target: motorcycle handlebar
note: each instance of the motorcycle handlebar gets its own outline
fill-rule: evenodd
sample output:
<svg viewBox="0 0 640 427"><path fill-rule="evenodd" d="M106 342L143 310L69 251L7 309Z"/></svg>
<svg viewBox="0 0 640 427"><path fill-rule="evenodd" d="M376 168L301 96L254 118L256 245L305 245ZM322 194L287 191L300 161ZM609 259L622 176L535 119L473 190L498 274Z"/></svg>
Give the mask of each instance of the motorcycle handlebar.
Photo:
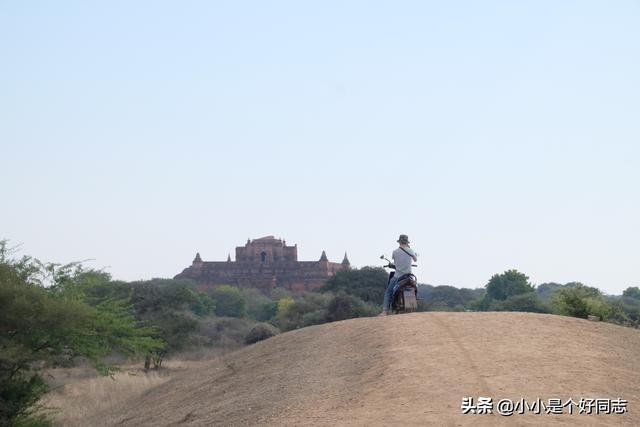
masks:
<svg viewBox="0 0 640 427"><path fill-rule="evenodd" d="M392 264L390 263L383 267L385 268L389 268L394 269L396 268L395 264ZM418 265L417 264L413 264L410 266L414 267L418 267Z"/></svg>
<svg viewBox="0 0 640 427"><path fill-rule="evenodd" d="M391 268L395 269L395 265L391 263L392 262L383 255L381 255L380 258L386 260L388 263L389 264L383 267L386 268ZM410 266L414 267L418 267L418 265L417 264L413 264Z"/></svg>

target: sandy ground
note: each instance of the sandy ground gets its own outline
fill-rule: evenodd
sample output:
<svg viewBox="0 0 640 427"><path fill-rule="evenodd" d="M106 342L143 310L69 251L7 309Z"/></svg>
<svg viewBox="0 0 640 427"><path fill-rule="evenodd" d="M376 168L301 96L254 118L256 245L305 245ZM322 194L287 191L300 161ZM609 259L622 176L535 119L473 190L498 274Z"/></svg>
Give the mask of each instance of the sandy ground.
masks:
<svg viewBox="0 0 640 427"><path fill-rule="evenodd" d="M209 362L148 390L138 398L86 420L86 425L159 426L167 425L274 425L368 426L375 425L431 425L454 426L481 425L640 425L640 330L558 316L524 313L415 313L406 315L351 320L306 328L281 335ZM626 398L628 413L620 415L584 415L574 414L552 415L518 414L508 417L497 415L461 414L462 398L467 396L517 400L524 398L532 402L539 397L545 403L550 399Z"/></svg>

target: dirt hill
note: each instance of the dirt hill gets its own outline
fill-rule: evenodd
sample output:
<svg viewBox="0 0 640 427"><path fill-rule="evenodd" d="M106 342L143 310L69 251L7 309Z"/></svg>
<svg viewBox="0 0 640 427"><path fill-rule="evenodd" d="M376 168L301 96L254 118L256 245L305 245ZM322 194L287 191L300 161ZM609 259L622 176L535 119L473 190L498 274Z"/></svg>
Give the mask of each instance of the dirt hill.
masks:
<svg viewBox="0 0 640 427"><path fill-rule="evenodd" d="M306 328L283 334L220 358L154 388L116 413L104 414L88 423L134 426L149 425L399 425L596 425L640 425L640 331L608 324L550 315L522 313L417 313L408 315L357 319ZM567 415L552 415L516 414L512 416L460 414L462 398L467 396L518 400L525 397L531 404L539 397L546 403L549 398L572 399L577 402L582 398L620 398L628 400L628 413L621 415Z"/></svg>

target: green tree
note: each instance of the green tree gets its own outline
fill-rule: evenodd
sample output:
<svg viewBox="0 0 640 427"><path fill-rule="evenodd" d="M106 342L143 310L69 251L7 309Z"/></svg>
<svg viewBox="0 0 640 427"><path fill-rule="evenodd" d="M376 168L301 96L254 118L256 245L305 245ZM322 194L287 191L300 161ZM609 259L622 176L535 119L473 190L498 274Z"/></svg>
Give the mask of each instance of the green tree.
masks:
<svg viewBox="0 0 640 427"><path fill-rule="evenodd" d="M195 331L198 324L189 310L201 303L200 297L184 283L169 283L165 281L159 282L155 279L151 281L139 282L134 285L131 299L135 310L136 318L155 330L154 337L164 343L164 347L148 352L145 358L145 368L149 369L152 362L155 369L160 368L167 355L186 349L191 345L191 333Z"/></svg>
<svg viewBox="0 0 640 427"><path fill-rule="evenodd" d="M334 293L343 292L357 297L366 302L370 302L376 304L381 304L388 279L388 274L384 269L377 267L364 267L360 269L350 269L338 271L335 275L328 279L325 284L320 290L320 292L330 292Z"/></svg>
<svg viewBox="0 0 640 427"><path fill-rule="evenodd" d="M246 300L241 290L237 287L226 285L221 285L211 291L211 295L214 300L216 305L215 312L217 316L242 317L246 315Z"/></svg>
<svg viewBox="0 0 640 427"><path fill-rule="evenodd" d="M290 330L315 324L325 323L327 320L327 306L331 295L312 292L297 295L295 300L292 298L284 298L279 301L277 310L276 321L281 330Z"/></svg>
<svg viewBox="0 0 640 427"><path fill-rule="evenodd" d="M478 289L458 288L451 286L443 285L439 286L423 285L418 286L419 307L421 311L461 311L470 307L471 302L483 296L485 292L483 288Z"/></svg>
<svg viewBox="0 0 640 427"><path fill-rule="evenodd" d="M493 299L489 306L489 311L513 311L526 312L549 313L552 309L544 303L536 293L532 292L527 292L520 294L514 295L502 301Z"/></svg>
<svg viewBox="0 0 640 427"><path fill-rule="evenodd" d="M145 362L145 368L149 368L152 361L155 369L160 368L167 354L172 353L176 353L189 347L191 343L191 334L195 331L198 324L196 320L187 316L182 313L169 310L160 310L147 313L145 317L149 325L153 326L157 332L155 336L166 344L161 348L149 352Z"/></svg>
<svg viewBox="0 0 640 427"><path fill-rule="evenodd" d="M278 321L281 321L287 317L289 312L295 303L294 299L290 297L286 297L280 299L277 303L276 317Z"/></svg>
<svg viewBox="0 0 640 427"><path fill-rule="evenodd" d="M246 301L246 312L249 317L258 321L262 322L271 320L276 314L277 306L277 302L270 299L257 289L251 288L243 289L243 293Z"/></svg>
<svg viewBox="0 0 640 427"><path fill-rule="evenodd" d="M104 374L113 368L102 362L103 357L117 351L130 356L141 355L163 344L151 336L151 330L140 326L134 319L130 308L123 301L106 298L94 307L87 303L86 288L104 279L104 274L84 270L81 265L44 264L30 257L14 260L10 257L5 242L0 242L0 349L0 424L16 424L29 415L30 408L46 390L46 386L39 373L38 362L48 362L52 364L70 364L77 355L87 358Z"/></svg>
<svg viewBox="0 0 640 427"><path fill-rule="evenodd" d="M7 425L29 414L29 409L47 389L46 385L35 367L37 362L50 361L70 350L77 354L83 352L81 344L76 342L77 338L92 334L93 330L92 325L95 321L95 312L85 304L55 299L48 295L45 289L31 283L25 282L8 270L6 265L0 265L0 358L0 425Z"/></svg>
<svg viewBox="0 0 640 427"><path fill-rule="evenodd" d="M621 307L625 314L627 318L630 325L636 327L640 326L640 299L635 298L633 297L623 296L620 301Z"/></svg>
<svg viewBox="0 0 640 427"><path fill-rule="evenodd" d="M270 298L274 301L278 301L284 298L293 297L293 292L285 288L281 287L275 287L277 288L272 289L270 294Z"/></svg>
<svg viewBox="0 0 640 427"><path fill-rule="evenodd" d="M550 300L555 292L563 288L563 285L553 282L549 282L547 283L542 283L536 287L536 292L541 299L546 300Z"/></svg>
<svg viewBox="0 0 640 427"><path fill-rule="evenodd" d="M495 274L489 281L486 286L486 293L481 303L481 309L485 310L489 309L490 305L494 300L503 301L510 297L521 294L535 291L535 289L529 282L529 277L519 271L512 269L500 274Z"/></svg>
<svg viewBox="0 0 640 427"><path fill-rule="evenodd" d="M516 295L529 292L533 292L535 289L529 282L529 277L522 273L516 270L509 270L501 274L497 274L492 277L486 286L486 294L490 299L505 300L510 297Z"/></svg>
<svg viewBox="0 0 640 427"><path fill-rule="evenodd" d="M215 314L215 301L207 294L190 290L192 302L188 305L188 310L192 312L198 316L205 316Z"/></svg>
<svg viewBox="0 0 640 427"><path fill-rule="evenodd" d="M150 281L133 282L132 286L132 291L131 300L138 316L144 316L146 312L153 311L171 310L174 311L188 311L191 306L197 303L195 293L188 286L181 284L177 284L174 286L160 286L154 280Z"/></svg>
<svg viewBox="0 0 640 427"><path fill-rule="evenodd" d="M639 300L640 300L640 288L636 286L637 287L629 287L623 291L623 296L629 298L633 298Z"/></svg>

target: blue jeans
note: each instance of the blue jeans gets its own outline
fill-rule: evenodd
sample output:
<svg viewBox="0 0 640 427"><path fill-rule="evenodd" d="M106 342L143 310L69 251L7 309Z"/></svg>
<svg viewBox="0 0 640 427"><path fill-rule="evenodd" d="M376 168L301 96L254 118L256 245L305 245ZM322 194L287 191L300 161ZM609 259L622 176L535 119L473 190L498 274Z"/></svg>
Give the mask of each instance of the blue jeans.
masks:
<svg viewBox="0 0 640 427"><path fill-rule="evenodd" d="M391 311L392 299L395 285L397 284L398 279L399 278L395 276L393 277L392 277L385 291L383 303L383 310L389 312Z"/></svg>

